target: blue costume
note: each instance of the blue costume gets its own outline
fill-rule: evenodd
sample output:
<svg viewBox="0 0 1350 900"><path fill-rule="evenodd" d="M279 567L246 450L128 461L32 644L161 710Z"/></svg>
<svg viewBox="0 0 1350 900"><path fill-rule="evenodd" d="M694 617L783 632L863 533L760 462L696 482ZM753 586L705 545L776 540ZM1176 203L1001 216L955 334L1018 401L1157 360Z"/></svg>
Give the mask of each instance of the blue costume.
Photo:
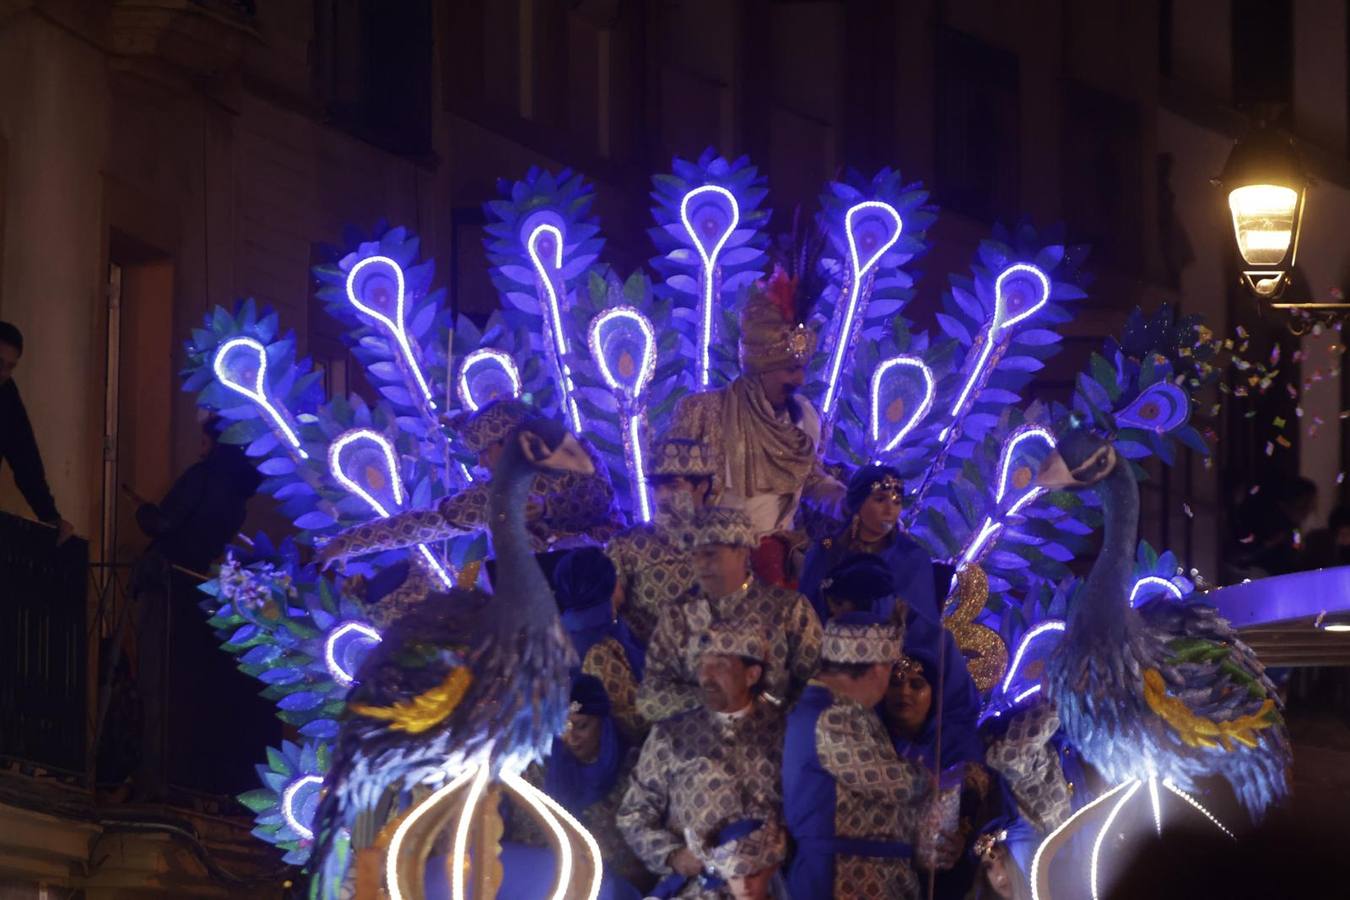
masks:
<svg viewBox="0 0 1350 900"><path fill-rule="evenodd" d="M647 723L636 711L637 692L645 667L645 652L624 621L616 619L611 601L616 582L615 567L599 548L584 548L567 553L558 563L553 574L554 595L560 609L560 619L577 653L581 672L599 679L608 695L614 719L623 737L634 745L640 744L647 731Z"/></svg>
<svg viewBox="0 0 1350 900"><path fill-rule="evenodd" d="M797 588L811 602L822 622L829 618L821 584L831 570L849 557L858 554L874 555L883 561L892 573L893 592L913 610L931 622L938 623L940 615L933 564L926 550L906 535L895 529L875 544L863 542L856 535L856 524L852 522L837 535L814 543L807 553ZM846 510L854 517L873 490L899 481L899 473L890 467L870 465L859 469L850 480L846 500Z"/></svg>
<svg viewBox="0 0 1350 900"><path fill-rule="evenodd" d="M876 712L819 681L812 681L788 717L782 772L785 822L797 848L787 876L790 896L805 898L871 898L918 897L918 882L910 862L912 846L929 780L912 764L897 757ZM871 613L847 613L835 618L826 629L821 649L827 678L831 665L882 664L898 660L901 648L899 629Z"/></svg>

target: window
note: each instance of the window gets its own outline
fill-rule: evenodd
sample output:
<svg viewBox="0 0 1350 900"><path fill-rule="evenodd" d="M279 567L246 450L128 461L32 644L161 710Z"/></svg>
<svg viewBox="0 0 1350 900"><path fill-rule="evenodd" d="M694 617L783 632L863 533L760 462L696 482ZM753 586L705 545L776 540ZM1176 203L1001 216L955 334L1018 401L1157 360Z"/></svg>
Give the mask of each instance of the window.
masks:
<svg viewBox="0 0 1350 900"><path fill-rule="evenodd" d="M1141 256L1143 174L1140 116L1136 104L1075 81L1066 86L1062 128L1063 144L1061 160L1063 209L1072 242L1090 242L1094 258L1106 259L1124 268L1137 267Z"/></svg>
<svg viewBox="0 0 1350 900"><path fill-rule="evenodd" d="M1020 161L1020 85L1018 59L1014 53L989 45L953 29L943 27L939 30L937 54L936 150L936 201L941 205L983 221L1016 218L1019 201Z"/></svg>
<svg viewBox="0 0 1350 900"><path fill-rule="evenodd" d="M1272 121L1287 127L1291 122L1293 67L1293 25L1292 0L1231 0L1232 91L1234 106L1249 112L1265 111L1274 117Z"/></svg>
<svg viewBox="0 0 1350 900"><path fill-rule="evenodd" d="M400 0L396 4L371 0L315 0L315 69L316 91L335 124L357 136L391 152L414 157L427 156L431 151L432 16L429 0Z"/></svg>

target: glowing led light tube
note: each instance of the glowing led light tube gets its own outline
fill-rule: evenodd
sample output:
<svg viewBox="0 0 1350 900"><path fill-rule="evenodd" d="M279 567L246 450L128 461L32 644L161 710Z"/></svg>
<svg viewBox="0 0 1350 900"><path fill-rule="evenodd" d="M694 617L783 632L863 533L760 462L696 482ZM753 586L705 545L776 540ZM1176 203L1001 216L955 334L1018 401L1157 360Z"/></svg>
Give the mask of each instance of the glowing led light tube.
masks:
<svg viewBox="0 0 1350 900"><path fill-rule="evenodd" d="M309 457L301 445L296 433L266 395L266 351L262 343L250 337L237 337L226 342L219 347L214 358L213 367L217 380L227 388L251 400L263 409L280 430L287 441L303 460ZM245 348L253 353L255 363L253 385L248 385L234 381L225 367L226 355Z"/></svg>
<svg viewBox="0 0 1350 900"><path fill-rule="evenodd" d="M541 235L547 234L552 237L555 247L553 269L561 269L563 265L564 242L562 232L556 225L545 223L535 227L528 237L526 243L527 252L546 292L547 298L547 309L554 345L556 361L560 374L560 385L564 409L573 430L581 430L582 420L573 395L575 389L570 368L566 360L568 352L567 337L561 315L560 299L552 275L545 267L536 247Z"/></svg>
<svg viewBox="0 0 1350 900"><path fill-rule="evenodd" d="M384 256L372 256L358 262L347 275L346 290L348 301L353 307L381 324L395 340L409 368L428 407L434 411L437 407L430 388L415 358L405 324L405 282L402 268L393 260ZM395 314L392 319L380 310L365 304L355 291L356 277L369 266L385 266L392 272L396 287Z"/></svg>
<svg viewBox="0 0 1350 900"><path fill-rule="evenodd" d="M681 200L680 209L681 221L701 259L702 294L700 299L699 320L700 324L699 341L699 389L708 387L710 382L710 355L709 350L712 332L712 314L716 269L718 256L728 240L738 227L740 215L739 206L735 196L728 189L715 185L705 185L687 192ZM717 237L709 248L689 217L689 206L695 198L709 193L719 195L727 201L731 213L728 225Z"/></svg>

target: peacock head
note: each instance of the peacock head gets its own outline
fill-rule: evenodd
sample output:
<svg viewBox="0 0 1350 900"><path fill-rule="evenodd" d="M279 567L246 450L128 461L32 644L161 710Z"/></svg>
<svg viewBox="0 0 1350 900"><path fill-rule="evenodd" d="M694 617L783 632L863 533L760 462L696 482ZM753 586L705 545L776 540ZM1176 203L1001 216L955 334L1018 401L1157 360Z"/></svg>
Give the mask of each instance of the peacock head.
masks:
<svg viewBox="0 0 1350 900"><path fill-rule="evenodd" d="M508 440L517 447L524 461L530 466L536 469L591 475L595 472L594 462L579 441L560 423L550 419L536 418L525 421Z"/></svg>
<svg viewBox="0 0 1350 900"><path fill-rule="evenodd" d="M1056 447L1044 461L1035 482L1037 486L1050 490L1087 488L1107 478L1116 468L1119 458L1110 440L1085 427L1076 417L1071 417L1067 428L1059 433Z"/></svg>

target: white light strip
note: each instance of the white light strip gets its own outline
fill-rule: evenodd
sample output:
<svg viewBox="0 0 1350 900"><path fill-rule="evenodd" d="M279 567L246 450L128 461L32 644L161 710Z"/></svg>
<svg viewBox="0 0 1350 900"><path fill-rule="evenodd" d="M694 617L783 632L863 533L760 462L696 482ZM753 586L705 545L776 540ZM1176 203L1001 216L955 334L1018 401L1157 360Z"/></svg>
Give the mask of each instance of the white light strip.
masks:
<svg viewBox="0 0 1350 900"><path fill-rule="evenodd" d="M468 837L475 811L487 784L491 769L486 753L482 762L479 766L461 811L455 831L451 863L453 900L465 900L465 872L469 864Z"/></svg>
<svg viewBox="0 0 1350 900"><path fill-rule="evenodd" d="M1047 895L1042 895L1039 890L1039 879L1042 857L1047 847L1078 820L1122 791L1129 787L1132 782L1126 782L1112 788L1084 806L1050 832L1038 846L1032 861L1030 876L1030 883L1032 900L1053 900Z"/></svg>
<svg viewBox="0 0 1350 900"><path fill-rule="evenodd" d="M1163 778L1163 785L1170 791L1180 797L1210 820L1218 828L1229 837L1236 840L1236 836L1216 817L1197 800L1189 794L1172 783L1169 778Z"/></svg>
<svg viewBox="0 0 1350 900"><path fill-rule="evenodd" d="M1122 809L1141 786L1141 782L1134 780L1128 783L1128 789L1110 810L1093 843L1090 861L1090 887L1092 900L1100 900L1099 883L1099 858L1103 844L1116 818Z"/></svg>
<svg viewBox="0 0 1350 900"><path fill-rule="evenodd" d="M1020 430L1004 445L1000 462L1000 470L999 479L996 495L996 500L1001 503L1007 492L1012 460L1018 446L1026 440L1037 438L1042 440L1053 450L1056 445L1054 438L1046 429L1039 427L1034 427Z"/></svg>
<svg viewBox="0 0 1350 900"><path fill-rule="evenodd" d="M398 469L397 460L392 444L382 435L370 429L356 428L341 434L330 446L328 456L330 473L343 487L363 500L382 518L387 518L391 513L377 499L343 470L340 457L342 451L357 441L371 441L382 451L387 466L385 474L389 480L396 505L403 506L402 484Z"/></svg>
<svg viewBox="0 0 1350 900"><path fill-rule="evenodd" d="M443 799L447 795L457 790L478 772L477 768L471 766L465 769L447 784L438 789L411 810L397 827L390 841L385 860L386 887L391 900L412 900L402 892L398 877L397 864L402 852L402 844L405 840L409 831L418 820Z"/></svg>
<svg viewBox="0 0 1350 900"><path fill-rule="evenodd" d="M396 503L401 506L403 502L403 487L397 464L397 460L392 444L382 435L370 429L358 428L343 433L330 445L328 457L330 473L344 488L364 500L380 518L390 518L390 511L358 483L349 477L342 467L340 457L342 450L359 440L369 440L376 444L383 453L387 468L385 473L391 485ZM419 552L439 578L447 589L455 587L453 579L435 556L425 544L417 544Z"/></svg>
<svg viewBox="0 0 1350 900"><path fill-rule="evenodd" d="M522 389L521 381L516 365L508 354L492 348L479 348L466 355L461 365L458 388L460 402L472 412L477 412L481 405L472 394L468 381L468 372L476 365L488 362L496 363L507 375L512 387L512 398L519 398Z"/></svg>
<svg viewBox="0 0 1350 900"><path fill-rule="evenodd" d="M986 518L980 530L967 549L962 555L958 568L962 568L976 558L979 553L993 536L1002 529L1003 525L993 522L991 518Z"/></svg>
<svg viewBox="0 0 1350 900"><path fill-rule="evenodd" d="M374 319L387 329L395 339L408 365L429 408L433 410L437 408L429 386L414 356L405 325L405 285L403 269L392 259L384 256L373 256L362 260L353 266L347 277L346 290L349 303L359 311ZM397 289L395 309L395 317L391 319L381 311L366 305L356 295L354 288L356 276L366 267L375 264L385 265L392 270Z"/></svg>
<svg viewBox="0 0 1350 900"><path fill-rule="evenodd" d="M627 422L630 438L633 468L636 482L635 489L639 503L642 520L645 524L651 521L651 508L643 461L643 454L640 438L640 418L635 415L630 415Z"/></svg>
<svg viewBox="0 0 1350 900"><path fill-rule="evenodd" d="M614 374L609 361L604 355L601 340L601 329L611 321L622 318L635 322L644 338L644 343L636 381L632 388L630 399L637 400L648 385L654 372L656 358L653 326L647 317L632 307L622 306L608 309L596 316L589 328L589 341L590 349L605 382L611 390L627 394L630 390Z"/></svg>
<svg viewBox="0 0 1350 900"><path fill-rule="evenodd" d="M1036 684L1026 689L1017 695L1012 701L1014 705L1019 703L1031 696L1041 691L1041 684Z"/></svg>
<svg viewBox="0 0 1350 900"><path fill-rule="evenodd" d="M699 358L699 389L708 387L710 382L710 360L709 349L711 340L713 295L717 258L727 241L738 226L740 217L739 204L730 190L717 185L705 185L687 192L682 199L680 207L681 221L701 259L701 270L703 286L700 313ZM730 206L731 216L728 229L716 240L710 252L706 249L700 236L688 217L688 208L693 198L704 193L715 193L724 197Z"/></svg>
<svg viewBox="0 0 1350 900"><path fill-rule="evenodd" d="M1032 640L1041 634L1052 630L1065 631L1065 622L1061 620L1050 619L1040 623L1027 632L1019 643L1012 662L1002 686L1002 691L1006 693L1018 671L1024 656Z"/></svg>
<svg viewBox="0 0 1350 900"><path fill-rule="evenodd" d="M903 222L894 207L882 201L871 200L858 203L846 211L844 229L850 255L851 279L849 298L832 353L826 394L822 406L822 415L827 418L832 414L837 395L838 381L844 358L848 349L862 284L866 274L898 240L903 228ZM853 228L854 216L867 209L881 210L893 217L895 229L891 236L864 263L860 263Z"/></svg>
<svg viewBox="0 0 1350 900"><path fill-rule="evenodd" d="M981 375L998 337L1001 332L1026 319L1040 309L1048 300L1050 289L1050 280L1038 267L1019 262L1004 269L995 281L995 312L989 323L979 357L950 413L954 420L944 428L939 437L945 441L961 412L971 391ZM1006 312L1006 301L1004 297L1004 284L1009 277L1020 272L1029 272L1040 282L1041 295L1038 301L1010 319L1004 319Z"/></svg>
<svg viewBox="0 0 1350 900"><path fill-rule="evenodd" d="M265 379L267 366L266 351L262 343L250 337L239 337L227 341L218 348L213 361L213 369L218 381L227 388L249 399L263 408L283 433L286 439L302 459L308 459L308 454L302 447L295 432L267 397ZM232 380L223 367L224 358L231 350L245 346L256 354L256 369L252 388Z"/></svg>
<svg viewBox="0 0 1350 900"><path fill-rule="evenodd" d="M882 377L891 369L897 366L903 366L917 368L923 377L925 385L924 396L918 408L878 453L889 453L899 446L907 435L930 411L935 393L934 379L930 368L919 357L905 356L898 356L887 360L879 365L872 375L870 388L871 436L874 444L880 441L880 390Z"/></svg>
<svg viewBox="0 0 1350 900"><path fill-rule="evenodd" d="M1133 586L1130 597L1130 606L1134 606L1139 594L1144 588L1152 586L1161 587L1170 592L1176 600L1182 599L1183 595L1181 588L1171 581L1162 577L1149 575L1141 577Z"/></svg>
<svg viewBox="0 0 1350 900"><path fill-rule="evenodd" d="M293 781L287 785L282 796L282 814L288 826L303 840L311 840L314 836L312 829L300 822L294 812L294 803L296 794L305 786L311 784L322 784L324 780L322 776L314 775L306 775Z"/></svg>
<svg viewBox="0 0 1350 900"><path fill-rule="evenodd" d="M561 375L563 403L573 429L581 430L582 422L573 394L575 389L570 368L566 360L568 352L567 337L563 327L559 296L551 275L545 268L535 246L540 235L546 232L553 236L555 247L554 269L561 269L563 265L564 243L561 230L555 225L545 223L537 226L531 233L526 242L527 252L542 282L548 297L548 312L554 339L556 360Z"/></svg>
<svg viewBox="0 0 1350 900"><path fill-rule="evenodd" d="M336 683L343 687L350 687L355 684L354 675L345 671L338 662L335 655L337 641L350 632L358 633L368 640L379 644L382 639L378 631L362 622L348 621L332 630L324 643L324 657L327 670Z"/></svg>
<svg viewBox="0 0 1350 900"><path fill-rule="evenodd" d="M1161 807L1158 789L1158 780L1156 776L1150 776L1148 779L1148 786L1154 821L1156 834L1161 837L1162 829Z"/></svg>
<svg viewBox="0 0 1350 900"><path fill-rule="evenodd" d="M546 794L536 789L517 774L504 772L501 779L519 795L537 809L543 808L562 819L580 835L591 858L593 877L585 895L586 900L597 900L603 876L603 863L599 846L586 828L564 808ZM569 882L573 865L570 846L565 840L561 844L562 852L561 869L568 873ZM564 896L567 885L560 877L559 890L554 896L559 899Z"/></svg>

